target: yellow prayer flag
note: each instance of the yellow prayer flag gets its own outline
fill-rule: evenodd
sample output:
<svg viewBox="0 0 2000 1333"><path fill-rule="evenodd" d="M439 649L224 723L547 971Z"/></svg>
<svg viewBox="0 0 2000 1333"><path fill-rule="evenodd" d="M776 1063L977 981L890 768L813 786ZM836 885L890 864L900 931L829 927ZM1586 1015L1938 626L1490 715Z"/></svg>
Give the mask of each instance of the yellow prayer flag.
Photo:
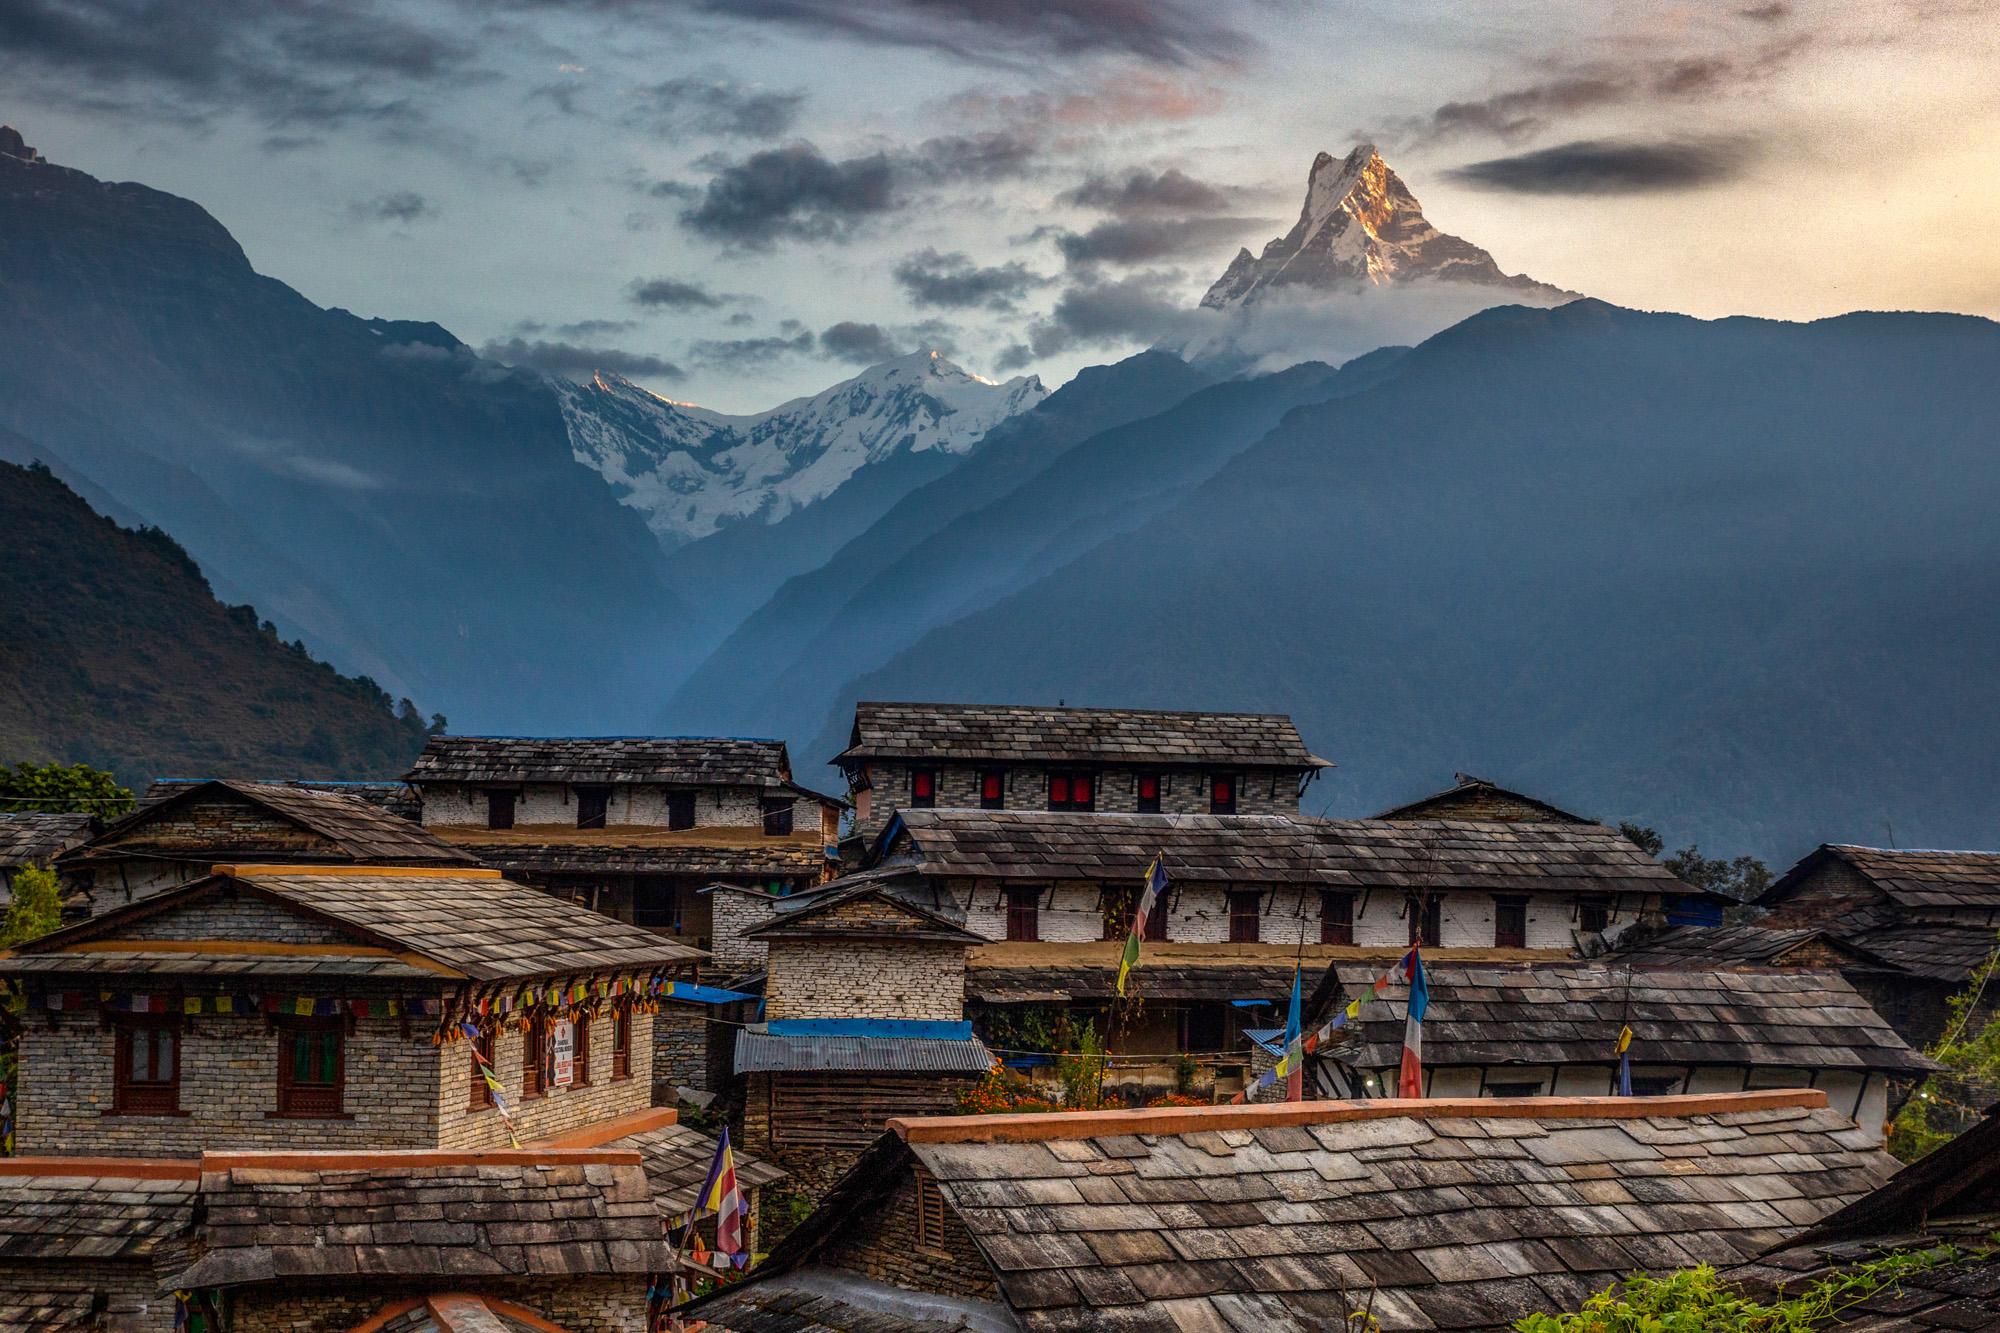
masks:
<svg viewBox="0 0 2000 1333"><path fill-rule="evenodd" d="M1622 1055L1627 1051L1632 1041L1634 1035L1630 1026L1624 1026L1621 1031L1616 1048L1616 1053Z"/></svg>
<svg viewBox="0 0 2000 1333"><path fill-rule="evenodd" d="M183 1014L200 1014L203 1010L200 996L185 996L183 1003Z"/></svg>
<svg viewBox="0 0 2000 1333"><path fill-rule="evenodd" d="M294 1007L294 1014L300 1016L312 1016L314 1008L314 1002L311 997L302 996L295 998Z"/></svg>
<svg viewBox="0 0 2000 1333"><path fill-rule="evenodd" d="M1351 1019L1358 1017L1362 1006L1362 1001L1358 998L1349 1004L1346 1011L1347 1017Z"/></svg>

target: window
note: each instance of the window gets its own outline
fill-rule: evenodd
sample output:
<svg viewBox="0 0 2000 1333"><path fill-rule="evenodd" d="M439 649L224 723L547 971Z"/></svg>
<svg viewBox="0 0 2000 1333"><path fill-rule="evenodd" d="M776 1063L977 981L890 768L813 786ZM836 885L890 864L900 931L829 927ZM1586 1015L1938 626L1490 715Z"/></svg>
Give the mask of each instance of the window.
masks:
<svg viewBox="0 0 2000 1333"><path fill-rule="evenodd" d="M1094 778L1088 774L1059 775L1053 773L1049 779L1049 794L1047 808L1053 810L1094 811Z"/></svg>
<svg viewBox="0 0 2000 1333"><path fill-rule="evenodd" d="M282 1021L279 1030L278 1117L332 1118L341 1116L344 1073L344 1018L319 1019L296 1018Z"/></svg>
<svg viewBox="0 0 2000 1333"><path fill-rule="evenodd" d="M1236 813L1238 782L1234 775L1217 774L1210 777L1210 814L1229 815Z"/></svg>
<svg viewBox="0 0 2000 1333"><path fill-rule="evenodd" d="M577 815L576 826L580 829L604 829L606 822L610 794L610 789L602 787L581 787L575 789Z"/></svg>
<svg viewBox="0 0 2000 1333"><path fill-rule="evenodd" d="M918 1248L941 1249L945 1246L944 1230L946 1207L942 1194L934 1178L922 1168L915 1168L913 1172L916 1192L915 1209L915 1241Z"/></svg>
<svg viewBox="0 0 2000 1333"><path fill-rule="evenodd" d="M629 1008L621 1007L615 1011L612 1026L612 1079L617 1080L631 1078L631 1014Z"/></svg>
<svg viewBox="0 0 2000 1333"><path fill-rule="evenodd" d="M1005 774L998 772L987 772L980 775L980 804L982 809L1000 810L1005 808Z"/></svg>
<svg viewBox="0 0 2000 1333"><path fill-rule="evenodd" d="M1527 899L1523 897L1503 897L1495 899L1495 927L1494 944L1496 948L1525 948L1527 937Z"/></svg>
<svg viewBox="0 0 2000 1333"><path fill-rule="evenodd" d="M772 837L790 836L794 829L794 812L795 798L789 796L761 798L764 835Z"/></svg>
<svg viewBox="0 0 2000 1333"><path fill-rule="evenodd" d="M1515 1082L1487 1083L1482 1090L1483 1096L1505 1098L1533 1097L1541 1095L1542 1083L1538 1080L1531 1082Z"/></svg>
<svg viewBox="0 0 2000 1333"><path fill-rule="evenodd" d="M1260 936L1260 917L1261 893L1257 891L1236 891L1228 894L1231 943L1258 943Z"/></svg>
<svg viewBox="0 0 2000 1333"><path fill-rule="evenodd" d="M588 1014L581 1014L574 1023L574 1086L587 1086L590 1082L591 1031L592 1023Z"/></svg>
<svg viewBox="0 0 2000 1333"><path fill-rule="evenodd" d="M1140 889L1112 890L1106 889L1104 899L1104 940L1124 940L1130 933L1133 914ZM1167 904L1164 898L1156 901L1145 925L1143 939L1149 941L1165 941L1167 937Z"/></svg>
<svg viewBox="0 0 2000 1333"><path fill-rule="evenodd" d="M1016 888L1007 890L1007 941L1038 941L1038 911L1040 890Z"/></svg>
<svg viewBox="0 0 2000 1333"><path fill-rule="evenodd" d="M487 802L487 826L492 829L509 829L514 826L515 814L516 792L511 791L490 791L486 792Z"/></svg>
<svg viewBox="0 0 2000 1333"><path fill-rule="evenodd" d="M1136 781L1136 810L1140 813L1161 813L1161 778L1156 775L1140 775Z"/></svg>
<svg viewBox="0 0 2000 1333"><path fill-rule="evenodd" d="M543 1096L547 1087L548 1025L546 1017L540 1010L530 1014L524 1032L522 1100L529 1100Z"/></svg>
<svg viewBox="0 0 2000 1333"><path fill-rule="evenodd" d="M1579 927L1584 932L1603 932L1609 924L1610 906L1607 900L1600 898L1585 898L1580 900L1578 909Z"/></svg>
<svg viewBox="0 0 2000 1333"><path fill-rule="evenodd" d="M660 877L643 876L634 878L631 888L632 924L651 930L678 930L681 922L679 891L673 880Z"/></svg>
<svg viewBox="0 0 2000 1333"><path fill-rule="evenodd" d="M911 771L910 805L914 808L933 808L936 804L936 774L934 770L921 769Z"/></svg>
<svg viewBox="0 0 2000 1333"><path fill-rule="evenodd" d="M1406 901L1406 914L1409 924L1409 944L1432 948L1441 947L1441 900L1433 895L1422 899L1413 896Z"/></svg>
<svg viewBox="0 0 2000 1333"><path fill-rule="evenodd" d="M179 1065L179 1020L170 1018L160 1021L119 1021L114 1058L114 1112L123 1115L178 1115Z"/></svg>
<svg viewBox="0 0 2000 1333"><path fill-rule="evenodd" d="M1354 945L1354 896L1351 892L1323 891L1321 895L1321 944Z"/></svg>
<svg viewBox="0 0 2000 1333"><path fill-rule="evenodd" d="M491 1029L480 1032L470 1043L470 1107L476 1111L494 1106L491 1087L487 1082L486 1073L494 1069L494 1038Z"/></svg>
<svg viewBox="0 0 2000 1333"><path fill-rule="evenodd" d="M670 791L666 798L668 823L669 830L683 830L696 828L695 808L696 804L696 793L689 791Z"/></svg>
<svg viewBox="0 0 2000 1333"><path fill-rule="evenodd" d="M1669 1096L1678 1092L1682 1082L1681 1078L1675 1076L1647 1077L1634 1076L1631 1080L1632 1095L1637 1096Z"/></svg>

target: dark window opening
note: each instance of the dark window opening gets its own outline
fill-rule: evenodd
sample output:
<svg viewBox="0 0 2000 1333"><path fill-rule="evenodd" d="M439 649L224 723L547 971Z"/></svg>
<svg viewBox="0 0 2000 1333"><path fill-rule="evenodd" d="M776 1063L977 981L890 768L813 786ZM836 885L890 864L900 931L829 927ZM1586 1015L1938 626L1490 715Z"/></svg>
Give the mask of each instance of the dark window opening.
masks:
<svg viewBox="0 0 2000 1333"><path fill-rule="evenodd" d="M487 826L491 829L509 829L514 827L515 817L516 793L512 791L488 791L486 795L487 801Z"/></svg>
<svg viewBox="0 0 2000 1333"><path fill-rule="evenodd" d="M1189 1053L1213 1054L1222 1052L1225 1044L1225 1011L1228 1005L1219 1001L1195 1001L1186 1005L1180 1012L1182 1050Z"/></svg>
<svg viewBox="0 0 2000 1333"><path fill-rule="evenodd" d="M1527 899L1518 897L1495 899L1495 930L1494 943L1497 948L1526 948L1527 934Z"/></svg>
<svg viewBox="0 0 2000 1333"><path fill-rule="evenodd" d="M1323 891L1321 895L1321 944L1354 945L1354 893L1339 891Z"/></svg>
<svg viewBox="0 0 2000 1333"><path fill-rule="evenodd" d="M1141 776L1137 779L1136 792L1136 810L1140 813L1161 813L1161 779L1157 776Z"/></svg>
<svg viewBox="0 0 2000 1333"><path fill-rule="evenodd" d="M574 1022L573 1049L573 1086L582 1087L590 1084L590 1046L591 1020L587 1014L580 1014Z"/></svg>
<svg viewBox="0 0 2000 1333"><path fill-rule="evenodd" d="M1007 894L1007 941L1038 941L1038 914L1040 889L1008 889Z"/></svg>
<svg viewBox="0 0 2000 1333"><path fill-rule="evenodd" d="M1482 1094L1489 1097L1510 1098L1532 1097L1540 1095L1542 1087L1540 1080L1531 1082L1516 1082L1486 1083Z"/></svg>
<svg viewBox="0 0 2000 1333"><path fill-rule="evenodd" d="M936 1250L944 1248L946 1207L942 1194L934 1178L922 1168L916 1168L913 1173L916 1192L915 1223L915 1239L917 1247Z"/></svg>
<svg viewBox="0 0 2000 1333"><path fill-rule="evenodd" d="M600 787L575 788L577 816L577 828L582 829L603 829L606 824L611 789Z"/></svg>
<svg viewBox="0 0 2000 1333"><path fill-rule="evenodd" d="M612 1079L628 1079L631 1075L631 1044L630 1009L620 1007L614 1014L612 1029Z"/></svg>
<svg viewBox="0 0 2000 1333"><path fill-rule="evenodd" d="M666 799L669 830L683 830L696 828L695 808L696 804L696 793L691 791L670 791Z"/></svg>
<svg viewBox="0 0 2000 1333"><path fill-rule="evenodd" d="M1580 930L1587 932L1603 932L1609 924L1610 908L1608 901L1600 898L1585 898L1580 901L1578 913Z"/></svg>
<svg viewBox="0 0 2000 1333"><path fill-rule="evenodd" d="M522 1100L527 1100L542 1097L547 1088L549 1051L549 1023L542 1013L534 1013L529 1018L524 1030L523 1071Z"/></svg>
<svg viewBox="0 0 2000 1333"><path fill-rule="evenodd" d="M329 1118L341 1116L344 1075L344 1019L301 1019L290 1020L279 1029L279 1115L290 1117Z"/></svg>
<svg viewBox="0 0 2000 1333"><path fill-rule="evenodd" d="M980 776L980 796L981 808L997 810L1005 808L1005 791L1004 774L997 772L988 772Z"/></svg>
<svg viewBox="0 0 2000 1333"><path fill-rule="evenodd" d="M178 1113L179 1069L179 1021L171 1019L164 1022L121 1023L117 1030L114 1063L114 1111L128 1115L169 1115Z"/></svg>
<svg viewBox="0 0 2000 1333"><path fill-rule="evenodd" d="M1432 948L1441 947L1441 899L1432 896L1425 899L1412 898L1407 900L1406 913L1409 924L1409 944Z"/></svg>
<svg viewBox="0 0 2000 1333"><path fill-rule="evenodd" d="M794 815L795 797L762 797L761 804L764 836L790 836L794 830Z"/></svg>
<svg viewBox="0 0 2000 1333"><path fill-rule="evenodd" d="M1259 891L1237 891L1228 893L1231 943L1257 943L1260 939L1260 910L1262 895Z"/></svg>
<svg viewBox="0 0 2000 1333"><path fill-rule="evenodd" d="M1229 815L1236 813L1238 783L1234 775L1213 775L1210 779L1210 814Z"/></svg>
<svg viewBox="0 0 2000 1333"><path fill-rule="evenodd" d="M912 770L910 803L913 808L934 808L936 804L936 774L932 769Z"/></svg>
<svg viewBox="0 0 2000 1333"><path fill-rule="evenodd" d="M1050 775L1047 809L1054 811L1094 811L1094 778L1087 774Z"/></svg>
<svg viewBox="0 0 2000 1333"><path fill-rule="evenodd" d="M673 882L655 879L638 879L632 885L633 925L655 930L678 930L680 923L679 891Z"/></svg>
<svg viewBox="0 0 2000 1333"><path fill-rule="evenodd" d="M470 1105L474 1110L490 1108L494 1105L491 1087L486 1078L486 1072L494 1070L494 1037L491 1029L480 1033L471 1043L471 1066Z"/></svg>
<svg viewBox="0 0 2000 1333"><path fill-rule="evenodd" d="M1650 1097L1675 1095L1679 1091L1682 1081L1679 1077L1672 1076L1652 1077L1635 1077L1631 1078L1631 1087L1633 1096L1646 1096Z"/></svg>

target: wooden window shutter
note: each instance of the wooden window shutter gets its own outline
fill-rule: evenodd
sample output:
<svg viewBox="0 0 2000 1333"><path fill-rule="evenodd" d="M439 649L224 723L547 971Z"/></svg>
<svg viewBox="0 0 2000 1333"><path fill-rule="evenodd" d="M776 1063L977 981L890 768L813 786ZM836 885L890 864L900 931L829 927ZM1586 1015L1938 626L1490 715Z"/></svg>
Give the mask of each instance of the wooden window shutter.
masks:
<svg viewBox="0 0 2000 1333"><path fill-rule="evenodd" d="M921 1167L913 1169L916 1186L916 1244L919 1248L940 1249L944 1248L944 1235L946 1204L935 1178Z"/></svg>

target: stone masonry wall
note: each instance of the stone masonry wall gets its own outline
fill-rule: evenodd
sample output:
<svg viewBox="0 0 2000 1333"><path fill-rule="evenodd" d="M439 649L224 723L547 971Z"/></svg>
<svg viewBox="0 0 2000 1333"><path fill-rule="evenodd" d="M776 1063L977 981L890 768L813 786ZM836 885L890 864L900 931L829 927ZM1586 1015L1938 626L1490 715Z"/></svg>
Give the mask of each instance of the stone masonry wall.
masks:
<svg viewBox="0 0 2000 1333"><path fill-rule="evenodd" d="M707 895L711 903L711 967L726 976L762 970L767 964L768 948L765 942L741 938L746 932L772 920L776 914L774 902L766 896L716 890Z"/></svg>
<svg viewBox="0 0 2000 1333"><path fill-rule="evenodd" d="M947 1203L941 1237L927 1246L918 1245L917 1205L918 1183L913 1169L905 1167L895 1190L881 1208L855 1225L821 1252L820 1262L906 1289L942 1295L994 1300L997 1287L991 1271L955 1212Z"/></svg>
<svg viewBox="0 0 2000 1333"><path fill-rule="evenodd" d="M709 1049L709 1027L707 1006L663 1004L658 1014L652 1016L653 1030L652 1079L661 1087L654 1095L655 1104L674 1105L673 1088L683 1086L702 1091L708 1090Z"/></svg>
<svg viewBox="0 0 2000 1333"><path fill-rule="evenodd" d="M355 937L323 923L309 919L261 899L246 896L224 897L219 895L131 925L119 932L124 939L221 940L308 944L356 943Z"/></svg>
<svg viewBox="0 0 2000 1333"><path fill-rule="evenodd" d="M344 1282L290 1281L237 1289L231 1300L230 1333L344 1333L396 1301L417 1296L458 1292L494 1298L524 1307L570 1333L645 1333L647 1278L643 1275L591 1275L514 1278L440 1276L428 1279L380 1277Z"/></svg>
<svg viewBox="0 0 2000 1333"><path fill-rule="evenodd" d="M964 946L950 943L828 939L773 941L770 946L765 1018L770 1019L854 1018L959 1021L964 1018Z"/></svg>
<svg viewBox="0 0 2000 1333"><path fill-rule="evenodd" d="M263 1014L190 1016L182 1020L180 1116L128 1116L107 1114L113 1105L114 1034L92 1013L63 1013L52 1030L40 1013L22 1026L16 1148L21 1155L194 1156L204 1149L292 1148L308 1142L317 1147L427 1147L436 1145L439 1061L427 1024L417 1019L406 1039L396 1018L360 1019L345 1044L344 1119L276 1119L279 1033L267 1030Z"/></svg>
<svg viewBox="0 0 2000 1333"><path fill-rule="evenodd" d="M768 789L750 786L676 788L650 785L621 785L613 787L606 809L606 824L667 827L669 791L694 791L696 827L721 826L751 827L762 824L761 799ZM485 825L487 818L486 785L429 783L423 787L423 825ZM516 799L515 818L516 825L575 825L577 814L575 790L562 784L527 784ZM804 817L802 809L794 817Z"/></svg>
<svg viewBox="0 0 2000 1333"><path fill-rule="evenodd" d="M588 1084L550 1089L539 1098L522 1098L526 1030L503 1031L495 1042L494 1067L517 1132L523 1142L567 1132L601 1120L648 1109L652 1096L653 1015L636 1012L631 1017L632 1071L628 1078L612 1079L612 1017L608 1011L590 1023ZM444 1149L504 1148L508 1146L507 1127L494 1107L472 1107L473 1059L469 1043L458 1042L442 1047L437 1101L433 1109L438 1125L435 1146Z"/></svg>

